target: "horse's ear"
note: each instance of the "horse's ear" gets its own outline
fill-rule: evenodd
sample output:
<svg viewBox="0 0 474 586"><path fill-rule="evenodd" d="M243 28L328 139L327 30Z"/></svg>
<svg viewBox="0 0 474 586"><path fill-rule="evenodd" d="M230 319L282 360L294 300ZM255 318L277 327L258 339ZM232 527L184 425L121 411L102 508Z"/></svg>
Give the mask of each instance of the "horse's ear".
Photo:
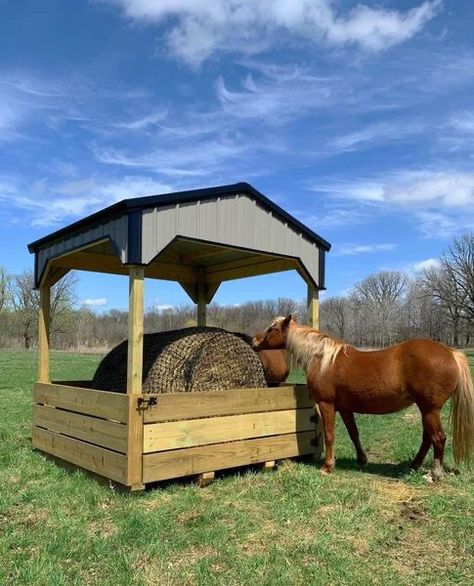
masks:
<svg viewBox="0 0 474 586"><path fill-rule="evenodd" d="M283 320L282 325L284 327L288 327L289 324L292 318L292 315L290 314Z"/></svg>

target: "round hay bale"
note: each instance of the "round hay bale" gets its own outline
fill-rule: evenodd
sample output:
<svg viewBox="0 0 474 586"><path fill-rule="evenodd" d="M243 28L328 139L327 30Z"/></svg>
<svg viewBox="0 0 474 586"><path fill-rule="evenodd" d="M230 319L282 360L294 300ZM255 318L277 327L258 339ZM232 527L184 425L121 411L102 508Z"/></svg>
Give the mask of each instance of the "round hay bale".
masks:
<svg viewBox="0 0 474 586"><path fill-rule="evenodd" d="M144 335L143 352L143 393L154 393L196 392L237 388L261 388L267 386L262 365L257 355L247 343L239 337L219 328L199 327L182 329ZM128 341L126 340L110 351L99 364L93 380L93 388L117 392L126 392L127 380L127 361Z"/></svg>

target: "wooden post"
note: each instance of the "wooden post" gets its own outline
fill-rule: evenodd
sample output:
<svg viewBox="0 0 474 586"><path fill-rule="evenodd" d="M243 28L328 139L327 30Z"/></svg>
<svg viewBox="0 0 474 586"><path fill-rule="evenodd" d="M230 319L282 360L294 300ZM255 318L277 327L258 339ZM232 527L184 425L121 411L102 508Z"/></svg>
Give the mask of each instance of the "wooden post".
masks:
<svg viewBox="0 0 474 586"><path fill-rule="evenodd" d="M142 390L143 348L144 295L144 271L143 267L133 266L129 270L129 296L128 359L127 382L127 393L132 394L141 394Z"/></svg>
<svg viewBox="0 0 474 586"><path fill-rule="evenodd" d="M307 321L309 326L315 329L319 329L319 290L312 285L308 283L307 308Z"/></svg>
<svg viewBox="0 0 474 586"><path fill-rule="evenodd" d="M130 266L129 271L129 311L127 385L127 392L129 396L127 453L128 463L128 484L131 490L144 490L142 469L143 449L143 421L142 412L139 408L138 400L142 392L144 309L144 268L139 266Z"/></svg>
<svg viewBox="0 0 474 586"><path fill-rule="evenodd" d="M197 326L206 326L207 319L206 312L207 307L206 298L206 283L198 283L197 287L198 293L197 316Z"/></svg>
<svg viewBox="0 0 474 586"><path fill-rule="evenodd" d="M40 286L39 330L38 333L38 358L39 362L38 371L38 382L43 383L50 383L50 285L48 281L44 281Z"/></svg>

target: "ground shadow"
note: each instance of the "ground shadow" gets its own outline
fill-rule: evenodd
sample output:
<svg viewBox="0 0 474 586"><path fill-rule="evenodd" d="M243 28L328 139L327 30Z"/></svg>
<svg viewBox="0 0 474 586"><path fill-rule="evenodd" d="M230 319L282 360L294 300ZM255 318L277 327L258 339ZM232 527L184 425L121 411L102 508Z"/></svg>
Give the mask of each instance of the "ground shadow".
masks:
<svg viewBox="0 0 474 586"><path fill-rule="evenodd" d="M354 458L341 458L336 460L336 467L335 471L339 470L354 471L358 471L365 474L394 478L398 478L403 477L410 473L411 469L409 460L403 461L399 463L383 463L369 462L364 466L359 466ZM322 464L322 460L315 460L313 464L319 468Z"/></svg>

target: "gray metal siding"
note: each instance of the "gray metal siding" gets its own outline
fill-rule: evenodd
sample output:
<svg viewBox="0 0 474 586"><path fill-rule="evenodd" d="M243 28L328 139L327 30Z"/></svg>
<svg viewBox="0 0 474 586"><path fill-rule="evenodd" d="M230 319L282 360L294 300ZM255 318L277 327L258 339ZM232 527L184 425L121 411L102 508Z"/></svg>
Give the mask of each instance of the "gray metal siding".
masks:
<svg viewBox="0 0 474 586"><path fill-rule="evenodd" d="M317 245L310 242L301 234L246 195L240 195L235 197L219 198L187 204L178 204L161 208L155 208L143 211L142 260L147 265L158 254L177 236L199 239L219 244L266 252L277 255L296 257L300 259L309 275L315 283L319 285L319 250Z"/></svg>
<svg viewBox="0 0 474 586"><path fill-rule="evenodd" d="M38 251L38 279L42 275L48 261L73 251L87 246L104 239L109 238L112 242L122 262L126 262L127 256L128 224L128 218L125 214L124 216L81 232L73 236L67 237L43 249Z"/></svg>

